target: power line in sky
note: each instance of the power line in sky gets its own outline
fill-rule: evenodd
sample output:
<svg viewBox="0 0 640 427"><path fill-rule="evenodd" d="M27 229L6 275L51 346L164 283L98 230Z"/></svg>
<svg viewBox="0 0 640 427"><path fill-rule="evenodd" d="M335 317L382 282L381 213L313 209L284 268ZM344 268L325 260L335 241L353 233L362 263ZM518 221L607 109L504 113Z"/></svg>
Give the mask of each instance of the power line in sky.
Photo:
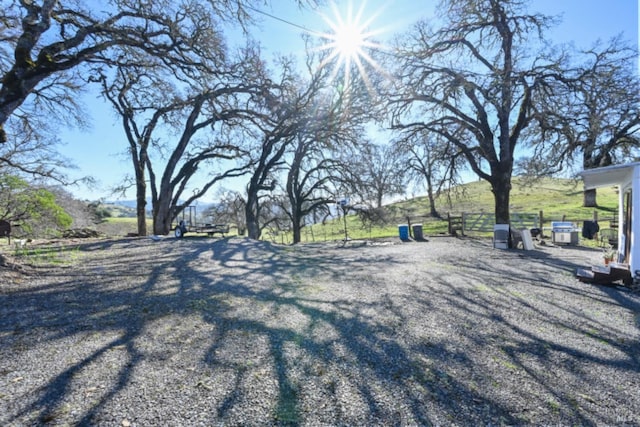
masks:
<svg viewBox="0 0 640 427"><path fill-rule="evenodd" d="M287 20L274 15L263 11L253 7L248 4L246 7L258 13L273 19L302 30L310 34L321 34L320 32L311 30L303 26Z"/></svg>

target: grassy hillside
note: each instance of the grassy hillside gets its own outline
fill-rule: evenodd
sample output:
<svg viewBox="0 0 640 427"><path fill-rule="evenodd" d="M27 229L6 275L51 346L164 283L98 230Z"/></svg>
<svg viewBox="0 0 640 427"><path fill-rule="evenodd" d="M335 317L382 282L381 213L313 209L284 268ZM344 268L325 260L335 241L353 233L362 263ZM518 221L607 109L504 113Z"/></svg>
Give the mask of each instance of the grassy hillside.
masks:
<svg viewBox="0 0 640 427"><path fill-rule="evenodd" d="M595 209L582 207L582 182L566 179L545 179L531 183L521 178L515 178L513 184L511 199L511 212L528 213L538 213L542 211L545 224L565 218L568 222L591 219ZM413 223L422 223L425 234L432 235L447 232L447 221L428 217L429 206L427 197L420 197L395 203L385 207L386 213L386 222L384 226L365 228L356 215L347 215L347 229L350 238L398 237L398 224L405 223L407 215ZM492 214L494 210L494 201L489 184L483 181L478 181L459 186L449 200L445 195L440 196L436 203L438 212L446 219L447 213L458 215L464 212L469 213L487 212ZM344 237L344 219L337 219L323 225L319 224L303 229L303 241L340 239ZM613 188L598 189L598 217L602 222L611 217L617 209L617 194ZM274 240L285 242L291 240L289 235L274 236Z"/></svg>
<svg viewBox="0 0 640 427"><path fill-rule="evenodd" d="M549 221L561 219L564 214L567 218L586 219L593 217L593 208L582 208L582 182L566 179L553 179L549 178L530 183L521 178L515 178L511 195L511 211L536 213L542 210ZM459 214L463 212L494 212L494 199L489 185L485 180L461 185L449 204L444 196L437 199L437 209L442 214L449 212L453 214ZM617 194L613 188L598 189L599 216L608 218L617 208ZM425 197L398 203L399 209L416 213L428 212L428 201Z"/></svg>

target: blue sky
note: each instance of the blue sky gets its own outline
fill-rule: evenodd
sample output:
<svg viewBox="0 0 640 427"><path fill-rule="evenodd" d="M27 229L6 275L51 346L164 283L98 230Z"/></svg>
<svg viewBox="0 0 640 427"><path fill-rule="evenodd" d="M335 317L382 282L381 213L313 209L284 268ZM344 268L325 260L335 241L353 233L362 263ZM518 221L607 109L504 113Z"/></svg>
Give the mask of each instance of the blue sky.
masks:
<svg viewBox="0 0 640 427"><path fill-rule="evenodd" d="M91 175L98 181L98 186L93 188L77 186L67 188L80 199L94 200L105 198L109 200L117 199L110 194L110 188L118 184L131 168L130 160L124 155L126 144L121 126L117 118L103 101L96 98L95 94L88 93L85 97L85 103L92 120L92 127L87 131L70 130L62 132L61 140L65 143L59 151L79 168L69 172L72 177ZM620 33L624 33L624 38L638 45L639 0L532 0L530 10L550 15L562 15L562 22L546 34L556 43L573 42L579 48L588 47L598 39L606 40ZM328 26L317 12L298 9L291 1L273 0L276 6L260 8L265 12L296 25L292 25L263 15L259 27L252 30L252 35L262 43L267 58L277 53L303 55L303 45L300 39L301 30L298 25L316 31L328 31ZM432 16L436 0L370 0L365 2L364 17L372 20L368 28L383 31L376 38L383 38L408 29L418 18ZM207 203L215 199L215 189L202 200ZM332 8L323 8L322 13L329 18L333 16ZM346 1L341 1L341 10L346 11ZM354 8L358 10L361 2L354 0ZM129 199L135 198L132 192L124 198Z"/></svg>

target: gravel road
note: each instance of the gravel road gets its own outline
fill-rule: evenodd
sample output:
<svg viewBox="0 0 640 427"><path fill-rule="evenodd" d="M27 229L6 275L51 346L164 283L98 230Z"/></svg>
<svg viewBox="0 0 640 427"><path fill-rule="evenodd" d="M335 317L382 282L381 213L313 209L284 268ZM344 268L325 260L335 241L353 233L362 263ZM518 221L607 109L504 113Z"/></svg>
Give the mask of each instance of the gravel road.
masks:
<svg viewBox="0 0 640 427"><path fill-rule="evenodd" d="M582 284L573 277L574 268L600 262L600 251L576 247L543 246L531 251L493 249L489 240L441 237L425 242L349 242L345 248L333 243L281 246L239 238L213 239L189 237L179 240L138 238L51 244L31 249L35 264L18 271L0 267L0 425L169 426L237 426L299 425L310 426L640 425L640 295L625 288Z"/></svg>

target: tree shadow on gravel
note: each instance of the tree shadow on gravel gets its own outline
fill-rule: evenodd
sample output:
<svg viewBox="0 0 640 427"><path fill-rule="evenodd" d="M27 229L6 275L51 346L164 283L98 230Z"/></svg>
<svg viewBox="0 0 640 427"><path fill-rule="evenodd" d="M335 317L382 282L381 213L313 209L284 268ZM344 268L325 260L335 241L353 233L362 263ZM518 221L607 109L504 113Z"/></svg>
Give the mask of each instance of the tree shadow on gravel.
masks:
<svg viewBox="0 0 640 427"><path fill-rule="evenodd" d="M0 421L10 424L67 423L76 425L121 424L124 419L143 425L155 424L214 423L262 425L335 424L349 425L520 424L545 421L589 424L607 419L598 417L587 398L569 394L568 386L555 382L544 368L578 369L565 364L582 359L594 366L637 375L638 339L620 327L613 339L605 335L608 324L593 313L581 312L574 305L544 298L550 292L572 299L584 298L610 309L623 301L604 293L582 290L568 280L556 281L546 262L533 274L503 267L449 255L454 268L438 262L418 264L407 259L395 248L332 248L325 246L282 247L264 242L228 239L122 240L82 245L80 252L92 254L72 268L51 268L41 283L0 291L0 378L7 387L0 400ZM556 328L575 343L554 341L554 330L538 330L517 313L524 313L544 328ZM579 347L585 341L612 350L601 357ZM594 379L589 372L576 372L569 378L575 386ZM525 398L547 408L522 407ZM638 299L630 298L628 302L637 311ZM523 398L513 403L505 392ZM519 388L518 374L528 386ZM507 273L509 284L501 283Z"/></svg>
<svg viewBox="0 0 640 427"><path fill-rule="evenodd" d="M637 329L640 310L640 297L626 288L583 284L573 278L576 267L584 267L584 259L566 250L563 257L555 257L543 252L498 251L494 258L504 258L495 263L464 258L454 260L458 274L465 279L467 286L460 286L460 281L444 282L450 289L443 298L443 305L455 308L460 315L476 325L471 331L458 331L478 348L491 349L493 360L487 360L521 378L519 382L503 388L512 396L520 396L521 401L538 402L548 408L552 418L561 422L589 425L639 421L634 409L640 402L632 391L640 382L640 342Z"/></svg>

